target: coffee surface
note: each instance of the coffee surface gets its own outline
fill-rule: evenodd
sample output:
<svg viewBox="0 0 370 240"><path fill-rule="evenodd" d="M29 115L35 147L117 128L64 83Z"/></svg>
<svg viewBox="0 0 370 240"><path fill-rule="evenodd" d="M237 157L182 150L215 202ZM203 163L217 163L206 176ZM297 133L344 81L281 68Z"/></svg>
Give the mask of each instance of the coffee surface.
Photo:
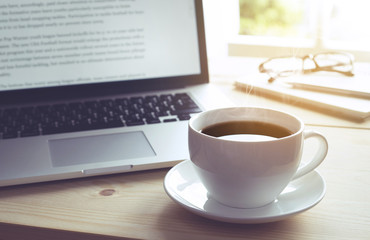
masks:
<svg viewBox="0 0 370 240"><path fill-rule="evenodd" d="M292 132L284 127L271 123L262 122L256 121L230 121L228 122L219 123L212 125L208 126L200 131L203 133L211 136L218 137L239 134L246 134L261 135L268 136L276 138L280 138L288 136L292 134Z"/></svg>

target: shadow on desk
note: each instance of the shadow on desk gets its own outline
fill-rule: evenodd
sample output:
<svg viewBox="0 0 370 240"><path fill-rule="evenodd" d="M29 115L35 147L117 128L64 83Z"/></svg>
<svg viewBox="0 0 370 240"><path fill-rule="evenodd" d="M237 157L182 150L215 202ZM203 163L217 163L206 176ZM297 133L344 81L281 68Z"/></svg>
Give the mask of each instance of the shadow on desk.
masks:
<svg viewBox="0 0 370 240"><path fill-rule="evenodd" d="M154 237L157 239L195 239L201 235L201 239L230 239L243 237L246 239L275 239L277 232L281 232L279 236L287 236L293 234L291 230L299 232L304 228L304 222L299 220L298 221L299 216L289 218L285 220L276 222L260 224L239 224L220 222L208 219L191 213L174 203L169 203L159 216L157 223L157 230L164 229L160 236Z"/></svg>
<svg viewBox="0 0 370 240"><path fill-rule="evenodd" d="M106 236L94 234L75 232L58 230L54 229L49 229L33 227L9 224L0 223L1 240L27 240L59 240L67 240L65 239L72 240L115 240L130 239L128 238L114 237L110 236Z"/></svg>

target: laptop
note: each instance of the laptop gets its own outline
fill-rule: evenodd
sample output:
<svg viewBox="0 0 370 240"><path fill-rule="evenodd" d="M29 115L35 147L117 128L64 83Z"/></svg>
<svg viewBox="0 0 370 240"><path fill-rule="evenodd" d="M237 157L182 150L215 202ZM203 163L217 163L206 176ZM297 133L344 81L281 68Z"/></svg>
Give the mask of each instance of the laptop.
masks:
<svg viewBox="0 0 370 240"><path fill-rule="evenodd" d="M0 186L4 186L145 170L170 167L189 157L187 146L187 121L192 115L204 110L225 105L224 99L208 82L208 76L202 1L196 0L89 1L56 1L52 0L35 3L26 0L22 1L5 0L0 3L3 12L8 12L2 18L0 40Z"/></svg>

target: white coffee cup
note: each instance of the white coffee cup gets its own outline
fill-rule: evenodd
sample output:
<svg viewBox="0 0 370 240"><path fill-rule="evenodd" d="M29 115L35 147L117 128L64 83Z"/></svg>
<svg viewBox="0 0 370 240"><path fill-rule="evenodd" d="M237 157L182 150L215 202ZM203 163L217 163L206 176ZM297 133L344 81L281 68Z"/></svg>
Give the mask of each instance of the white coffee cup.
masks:
<svg viewBox="0 0 370 240"><path fill-rule="evenodd" d="M304 123L298 118L290 114L272 109L248 107L236 107L211 110L200 113L192 117L189 121L189 129L188 136L190 157L195 170L208 192L209 197L225 205L238 208L254 208L263 206L273 202L290 182L314 170L325 159L328 149L328 143L323 135L315 131L305 130ZM242 133L219 137L212 136L202 132L205 128L217 124L236 121L271 123L288 129L291 133L283 137L269 137L258 134L248 134ZM318 149L311 159L304 166L300 166L304 142L307 138L314 138L318 140Z"/></svg>

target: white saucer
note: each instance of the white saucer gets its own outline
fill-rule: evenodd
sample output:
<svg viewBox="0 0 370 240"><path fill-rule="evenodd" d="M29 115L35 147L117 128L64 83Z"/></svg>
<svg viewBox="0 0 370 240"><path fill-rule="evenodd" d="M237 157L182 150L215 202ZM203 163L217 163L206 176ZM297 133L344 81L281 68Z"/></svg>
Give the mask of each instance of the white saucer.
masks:
<svg viewBox="0 0 370 240"><path fill-rule="evenodd" d="M277 221L305 211L311 208L321 201L324 196L326 188L325 182L318 172L314 171L290 183L277 199L272 203L259 208L247 209L234 208L223 205L208 197L207 191L200 181L193 168L191 160L187 160L176 165L168 172L164 180L164 187L167 194L176 202L191 212L210 219L226 222L237 223L261 223Z"/></svg>

